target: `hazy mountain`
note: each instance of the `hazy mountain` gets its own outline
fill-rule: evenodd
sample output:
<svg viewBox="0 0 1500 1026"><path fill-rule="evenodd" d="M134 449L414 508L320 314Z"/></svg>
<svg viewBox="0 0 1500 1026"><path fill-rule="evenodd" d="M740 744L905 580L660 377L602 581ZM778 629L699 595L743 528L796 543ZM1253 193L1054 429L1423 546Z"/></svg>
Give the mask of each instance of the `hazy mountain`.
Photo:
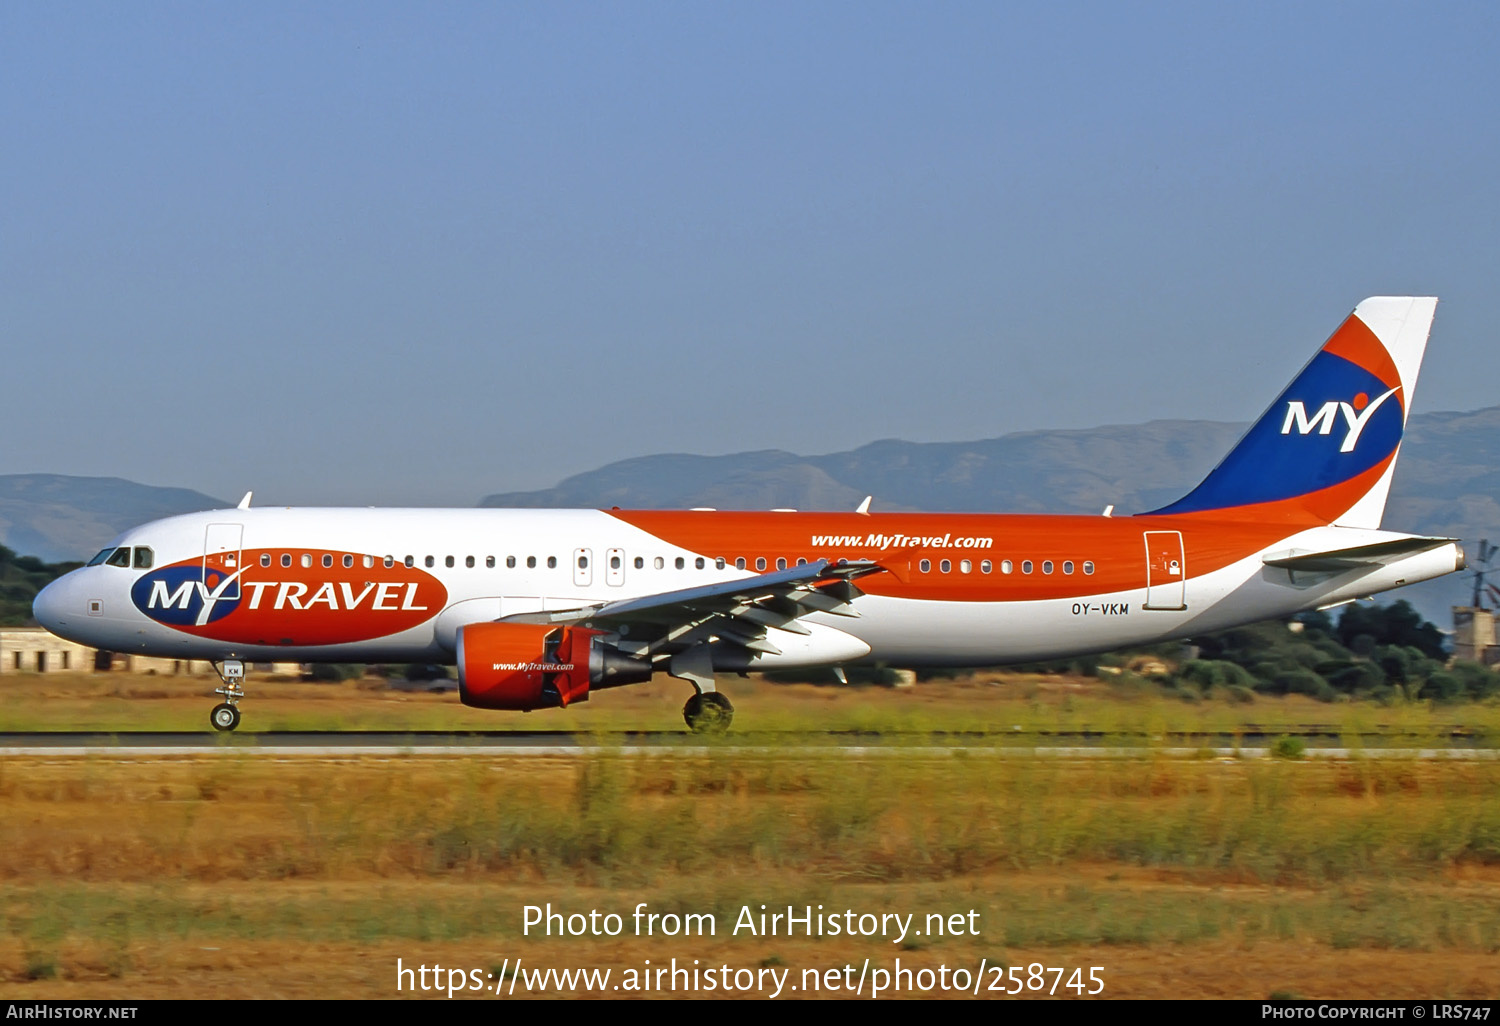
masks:
<svg viewBox="0 0 1500 1026"><path fill-rule="evenodd" d="M87 559L125 529L155 519L183 513L233 505L192 490L146 486L121 479L36 474L32 475L0 475L0 543L19 553L36 556L47 562Z"/></svg>
<svg viewBox="0 0 1500 1026"><path fill-rule="evenodd" d="M821 456L800 456L773 450L712 457L676 455L648 456L616 463L566 479L553 489L487 496L481 506L552 507L666 507L852 509L866 494L875 495L877 510L1049 512L1098 512L1111 503L1124 512L1148 509L1177 497L1205 474L1243 432L1243 426L1213 422L1159 421L1141 425L1020 433L987 440L951 443L875 442L852 451Z"/></svg>

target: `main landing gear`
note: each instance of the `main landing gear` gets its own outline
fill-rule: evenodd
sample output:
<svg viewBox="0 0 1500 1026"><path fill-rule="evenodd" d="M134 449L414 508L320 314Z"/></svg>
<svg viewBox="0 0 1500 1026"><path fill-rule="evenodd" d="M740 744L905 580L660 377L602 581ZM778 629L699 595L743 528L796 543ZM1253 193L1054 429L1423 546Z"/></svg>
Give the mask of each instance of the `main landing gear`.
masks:
<svg viewBox="0 0 1500 1026"><path fill-rule="evenodd" d="M683 709L684 720L694 733L723 733L729 728L733 713L733 708L728 698L720 692L710 691L695 694L689 698Z"/></svg>
<svg viewBox="0 0 1500 1026"><path fill-rule="evenodd" d="M215 669L225 686L215 689L215 693L225 696L225 701L213 707L210 714L210 723L215 730L222 732L235 730L239 724L241 716L237 707L238 702L246 696L242 686L244 678L244 663L238 659L226 659L220 664L216 664Z"/></svg>
<svg viewBox="0 0 1500 1026"><path fill-rule="evenodd" d="M733 713L733 708L728 698L716 690L711 651L707 644L701 644L674 655L670 663L669 674L692 684L696 693L689 698L683 709L684 720L694 733L723 733L729 728Z"/></svg>

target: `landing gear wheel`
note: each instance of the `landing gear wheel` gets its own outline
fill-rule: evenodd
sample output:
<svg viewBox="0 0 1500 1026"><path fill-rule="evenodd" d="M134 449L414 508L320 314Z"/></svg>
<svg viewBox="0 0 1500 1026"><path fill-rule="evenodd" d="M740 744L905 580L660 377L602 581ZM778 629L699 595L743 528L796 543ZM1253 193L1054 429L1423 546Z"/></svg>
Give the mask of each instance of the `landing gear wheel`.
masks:
<svg viewBox="0 0 1500 1026"><path fill-rule="evenodd" d="M220 703L211 710L210 719L211 725L217 730L222 732L235 730L240 721L240 713L236 707L225 703Z"/></svg>
<svg viewBox="0 0 1500 1026"><path fill-rule="evenodd" d="M733 708L727 697L718 692L704 692L692 695L684 706L683 713L686 723L694 733L723 733L729 728L733 713Z"/></svg>

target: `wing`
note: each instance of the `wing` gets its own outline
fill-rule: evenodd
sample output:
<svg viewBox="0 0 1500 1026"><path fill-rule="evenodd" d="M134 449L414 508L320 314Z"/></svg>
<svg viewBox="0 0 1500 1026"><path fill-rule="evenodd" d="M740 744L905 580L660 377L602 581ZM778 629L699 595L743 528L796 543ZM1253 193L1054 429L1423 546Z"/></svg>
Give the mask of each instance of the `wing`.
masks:
<svg viewBox="0 0 1500 1026"><path fill-rule="evenodd" d="M884 569L871 561L820 561L724 582L571 609L521 614L503 618L503 622L545 623L587 627L620 636L619 648L642 658L660 660L710 642L726 643L754 652L777 655L782 652L767 636L770 628L807 636L812 631L799 620L813 612L858 618L853 602L863 594L854 583L855 579Z"/></svg>

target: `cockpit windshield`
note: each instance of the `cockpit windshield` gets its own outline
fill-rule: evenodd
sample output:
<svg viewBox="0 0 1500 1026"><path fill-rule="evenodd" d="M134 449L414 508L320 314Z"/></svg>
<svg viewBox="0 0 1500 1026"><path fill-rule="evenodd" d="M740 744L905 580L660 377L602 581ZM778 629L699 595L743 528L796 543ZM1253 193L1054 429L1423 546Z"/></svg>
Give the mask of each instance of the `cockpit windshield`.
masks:
<svg viewBox="0 0 1500 1026"><path fill-rule="evenodd" d="M150 547L138 546L133 548L129 547L107 548L101 551L87 563L88 566L105 565L127 568L133 566L137 569L151 569L154 564L154 552Z"/></svg>

